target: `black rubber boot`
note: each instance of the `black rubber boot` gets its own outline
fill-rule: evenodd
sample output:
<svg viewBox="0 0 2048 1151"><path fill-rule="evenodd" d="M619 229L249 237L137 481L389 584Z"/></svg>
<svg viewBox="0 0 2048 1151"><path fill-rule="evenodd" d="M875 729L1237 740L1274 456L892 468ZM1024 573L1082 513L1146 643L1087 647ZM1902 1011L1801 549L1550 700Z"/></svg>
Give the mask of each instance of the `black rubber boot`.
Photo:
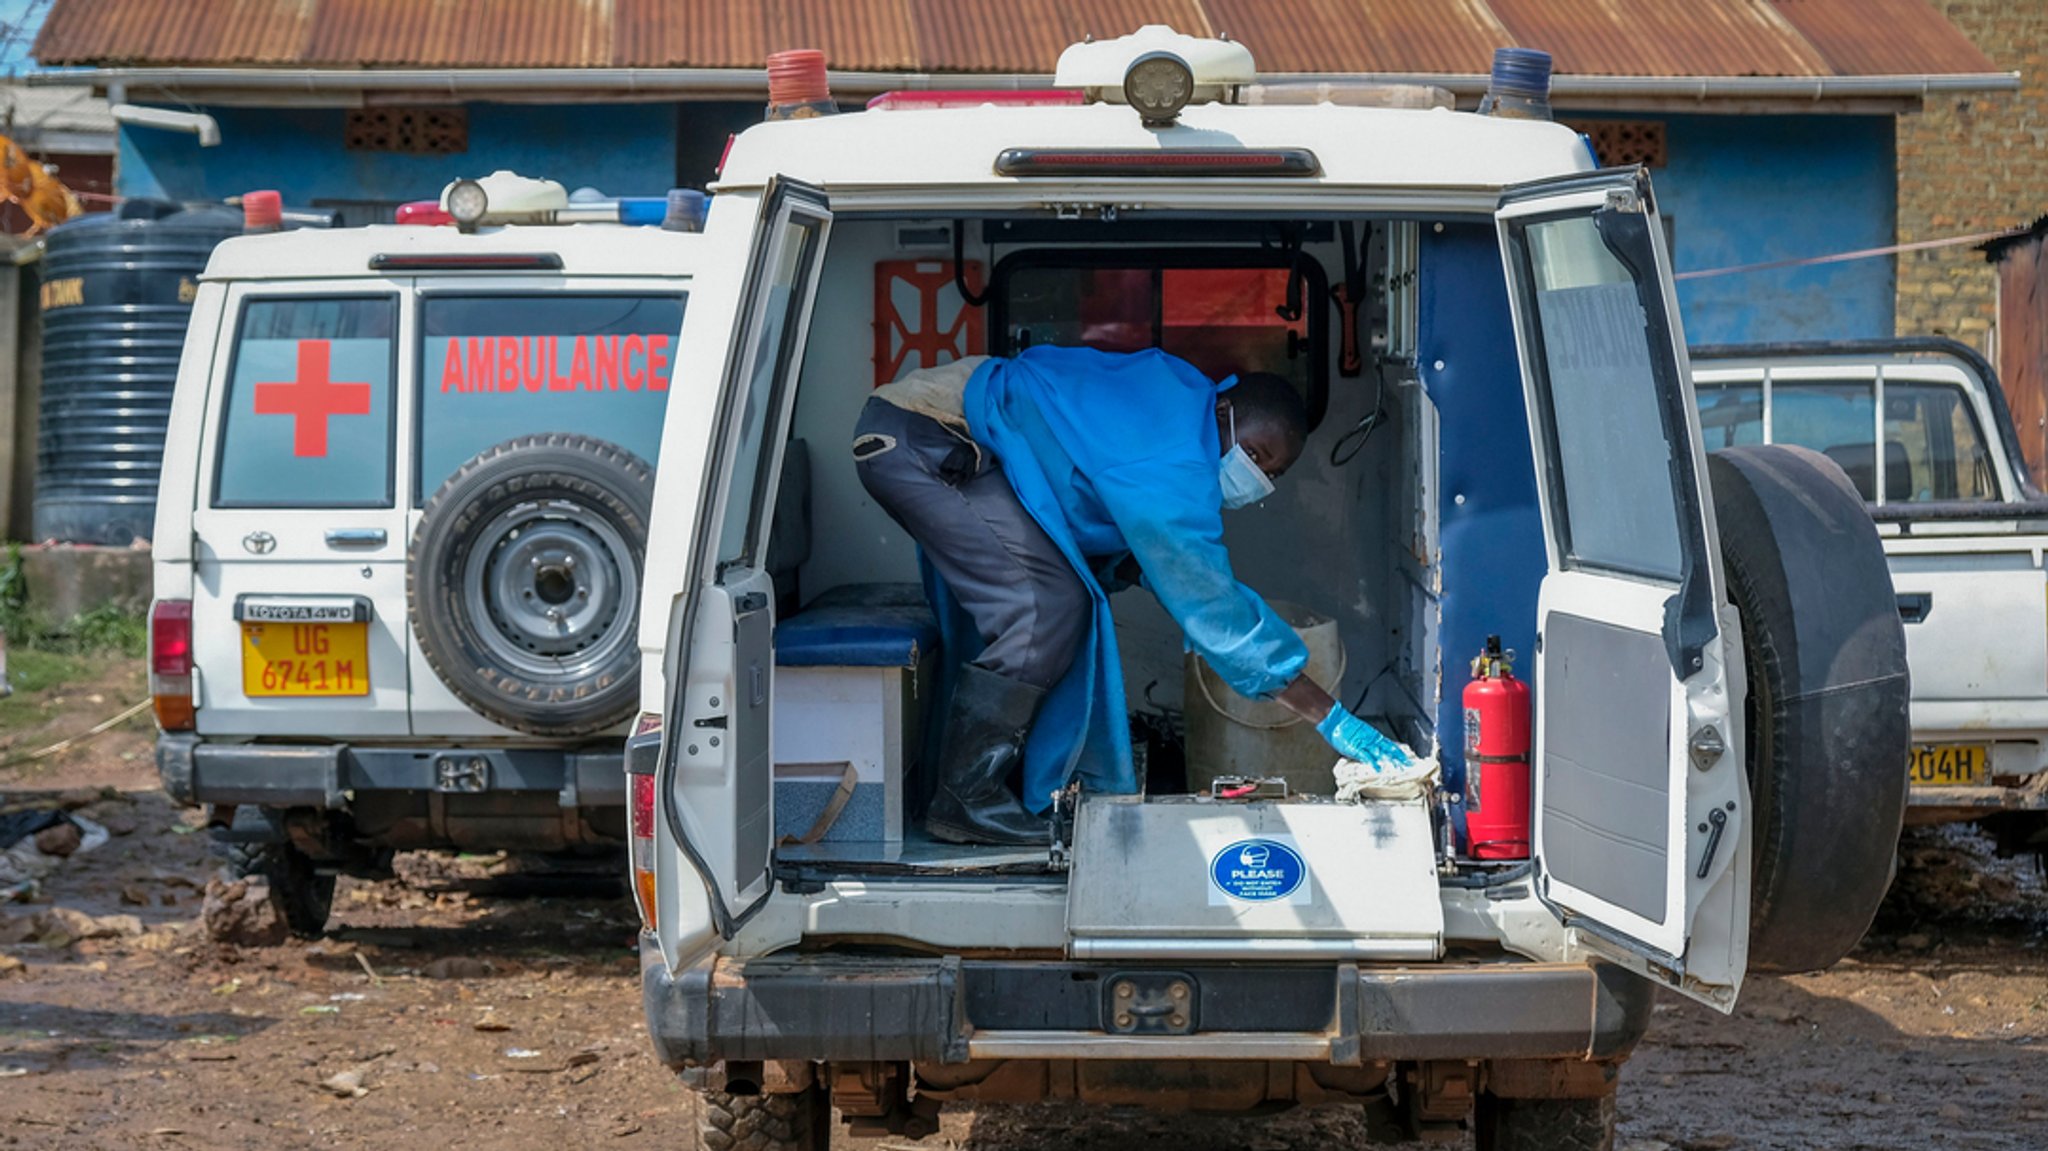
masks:
<svg viewBox="0 0 2048 1151"><path fill-rule="evenodd" d="M1006 785L1007 777L1022 759L1026 733L1046 691L969 664L959 675L938 759L938 785L925 819L926 830L937 839L953 843L1017 846L1043 845L1049 841L1047 821L1028 812Z"/></svg>

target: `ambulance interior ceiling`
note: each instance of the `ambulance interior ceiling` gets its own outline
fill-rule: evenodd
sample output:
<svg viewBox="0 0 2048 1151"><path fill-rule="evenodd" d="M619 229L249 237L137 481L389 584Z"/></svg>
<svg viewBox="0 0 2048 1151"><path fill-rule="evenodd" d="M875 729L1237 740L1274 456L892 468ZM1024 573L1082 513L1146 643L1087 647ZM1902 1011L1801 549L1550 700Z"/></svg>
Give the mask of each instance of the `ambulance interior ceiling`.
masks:
<svg viewBox="0 0 2048 1151"><path fill-rule="evenodd" d="M1265 503L1224 514L1226 540L1238 578L1270 600L1291 601L1338 621L1348 659L1339 694L1349 705L1371 688L1362 714L1391 717L1405 739L1427 738L1436 708L1436 615L1424 467L1413 446L1426 402L1407 361L1377 367L1370 339L1385 310L1378 301L1363 309L1358 327L1364 370L1350 378L1339 373L1340 314L1329 292L1347 279L1339 226L1333 221L1289 225L1300 240L1302 318L1288 324L1272 311L1287 301L1286 250L1262 240L1267 224L1243 221L1058 222L1041 217L1031 221L968 221L965 242L971 286L987 293L980 351L1013 351L1023 340L1130 348L1160 343L1217 378L1245 366L1233 359L1265 357L1259 367L1306 381L1316 356L1326 395L1302 456ZM920 313L919 278L941 271L953 258L951 220L847 218L835 219L800 380L792 431L809 460L809 556L796 574L800 602L847 583L918 580L914 543L864 492L847 449L858 413L878 382L877 356L900 353L900 336L879 349L876 330L889 333L891 313L915 327ZM1180 631L1149 594L1135 588L1112 597L1131 707L1182 707L1183 647ZM1216 288L1219 277L1176 275L1209 267L1243 269L1235 299L1188 308L1164 301L1151 319L1076 299L1072 284L1144 299ZM1378 299L1390 224L1359 220L1350 231L1370 244L1364 264L1368 300ZM1333 446L1378 407L1383 419L1346 462L1332 462ZM945 281L935 291L940 328L948 327L962 306L957 288ZM1174 280L1148 280L1133 270L1161 252L1172 253ZM1224 322L1265 329L1233 341L1213 321L1220 306ZM877 313L877 285L887 285L895 307ZM986 237L995 237L993 277Z"/></svg>

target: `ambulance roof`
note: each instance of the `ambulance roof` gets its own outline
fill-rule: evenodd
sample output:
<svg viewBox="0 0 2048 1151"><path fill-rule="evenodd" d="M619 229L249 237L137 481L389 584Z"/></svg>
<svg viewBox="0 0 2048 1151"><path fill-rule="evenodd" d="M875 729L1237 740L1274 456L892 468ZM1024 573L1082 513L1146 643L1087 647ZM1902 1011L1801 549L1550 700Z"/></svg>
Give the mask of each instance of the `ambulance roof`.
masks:
<svg viewBox="0 0 2048 1151"><path fill-rule="evenodd" d="M691 258L702 236L652 227L609 224L573 224L569 225L494 227L465 236L453 226L383 225L333 229L305 229L230 238L215 247L204 277L209 279L266 280L443 274L439 271L373 272L370 261L378 255L451 256L547 254L559 256L562 269L538 274L686 277L692 269ZM479 274L466 269L449 274Z"/></svg>
<svg viewBox="0 0 2048 1151"><path fill-rule="evenodd" d="M1148 130L1129 106L1095 104L1067 106L894 109L761 124L748 129L733 143L717 190L759 187L778 174L832 189L1077 184L1073 177L1020 178L995 174L998 154L1012 148L1186 149L1305 148L1314 152L1322 165L1319 176L1258 179L1274 187L1438 188L1479 191L1591 169L1594 162L1578 133L1557 123L1495 118L1441 109L1403 110L1330 105L1276 106L1190 105L1170 129ZM1159 187L1167 180L1117 181Z"/></svg>

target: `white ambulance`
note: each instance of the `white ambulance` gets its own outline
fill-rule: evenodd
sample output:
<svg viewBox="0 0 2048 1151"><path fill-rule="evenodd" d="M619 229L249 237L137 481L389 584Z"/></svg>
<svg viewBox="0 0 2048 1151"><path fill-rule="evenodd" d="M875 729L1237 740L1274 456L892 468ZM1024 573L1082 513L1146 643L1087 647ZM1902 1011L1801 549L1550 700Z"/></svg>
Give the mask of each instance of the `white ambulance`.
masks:
<svg viewBox="0 0 2048 1151"><path fill-rule="evenodd" d="M156 521L150 655L161 780L174 800L206 808L243 866L260 872L293 931L320 932L338 873L384 874L396 849L617 851L625 832L620 741L638 703L637 614L654 467L699 237L690 192L677 196L670 228L666 200L571 200L558 183L501 174L451 184L442 201L405 206L396 225L249 234L220 243L199 283L173 398ZM255 217L275 195L252 194L246 204Z"/></svg>
<svg viewBox="0 0 2048 1151"><path fill-rule="evenodd" d="M1886 885L1901 812L1907 731L1904 643L1877 535L1853 489L1826 459L1786 447L1703 451L1657 204L1642 170L1599 170L1578 134L1540 118L1463 114L1402 91L1262 84L1242 46L1152 30L1068 49L1050 93L892 95L864 112L763 123L734 141L714 193L663 435L640 623L642 712L626 751L647 1022L658 1055L705 1094L704 1147L824 1148L833 1109L859 1132L929 1133L945 1102L1062 1099L1236 1113L1302 1104L1363 1107L1374 1129L1447 1137L1470 1124L1482 1149L1610 1146L1616 1071L1648 1024L1655 985L1729 1011L1747 969L1825 967L1859 939ZM1178 628L1138 589L1112 601L1144 793L1059 795L1043 846L980 847L933 840L919 822L948 650L922 603L916 547L863 490L848 447L871 389L907 368L1046 344L1174 352L1215 378L1253 367L1293 381L1316 427L1275 495L1224 522L1237 578L1326 615L1351 656L1324 687L1443 765L1441 777L1407 793L1345 801L1240 762L1226 780L1173 721L1188 675ZM1531 842L1518 859L1473 851L1462 691L1489 636L1501 636L1533 694ZM795 571L767 570L776 534L801 536ZM1495 112L1542 113L1540 89L1491 98Z"/></svg>

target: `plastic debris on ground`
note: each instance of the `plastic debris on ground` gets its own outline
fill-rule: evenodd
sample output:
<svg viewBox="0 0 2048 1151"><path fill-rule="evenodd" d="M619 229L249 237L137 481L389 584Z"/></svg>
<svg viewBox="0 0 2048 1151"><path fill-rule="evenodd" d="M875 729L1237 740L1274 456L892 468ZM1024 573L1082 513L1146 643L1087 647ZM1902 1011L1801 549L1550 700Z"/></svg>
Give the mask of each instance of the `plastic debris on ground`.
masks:
<svg viewBox="0 0 2048 1151"><path fill-rule="evenodd" d="M68 857L97 849L108 841L111 833L103 826L82 816L52 808L0 813L0 903L34 897L38 882L59 868Z"/></svg>

